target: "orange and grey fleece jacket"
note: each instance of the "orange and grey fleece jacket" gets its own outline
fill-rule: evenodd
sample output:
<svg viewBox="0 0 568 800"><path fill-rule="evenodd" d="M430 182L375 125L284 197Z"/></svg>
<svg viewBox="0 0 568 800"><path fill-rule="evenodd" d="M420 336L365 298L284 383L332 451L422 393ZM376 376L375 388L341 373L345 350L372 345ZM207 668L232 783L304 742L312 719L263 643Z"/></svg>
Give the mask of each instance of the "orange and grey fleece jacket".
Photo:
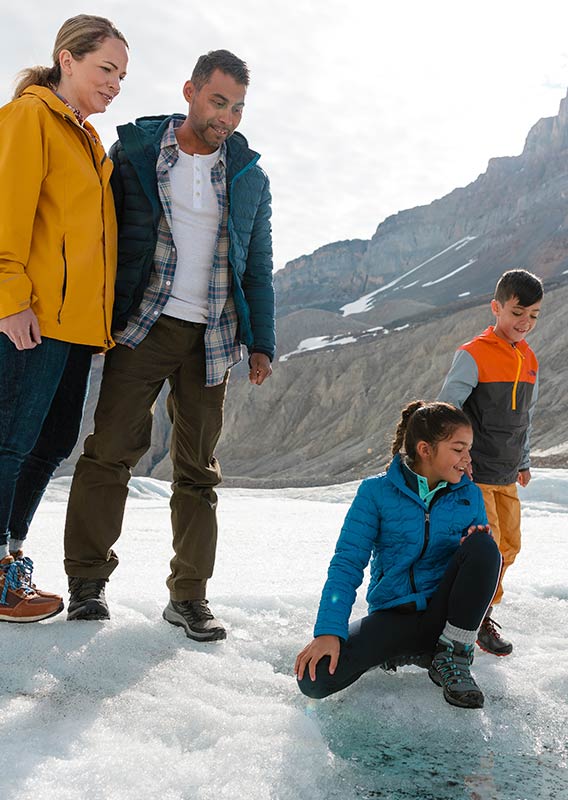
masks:
<svg viewBox="0 0 568 800"><path fill-rule="evenodd" d="M538 393L538 360L525 340L513 346L494 334L494 329L491 325L481 334L458 349L438 399L451 403L464 410L472 422L474 437L472 450L473 478L477 483L507 485L516 481L518 471L530 467L530 432L533 412Z"/></svg>

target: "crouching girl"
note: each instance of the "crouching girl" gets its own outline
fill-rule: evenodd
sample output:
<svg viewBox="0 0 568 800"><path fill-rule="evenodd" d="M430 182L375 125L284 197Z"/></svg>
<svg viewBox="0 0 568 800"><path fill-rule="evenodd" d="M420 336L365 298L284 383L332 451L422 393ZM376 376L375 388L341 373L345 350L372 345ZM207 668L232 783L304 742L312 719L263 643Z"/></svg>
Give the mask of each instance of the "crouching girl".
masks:
<svg viewBox="0 0 568 800"><path fill-rule="evenodd" d="M430 679L443 689L445 701L464 708L481 708L485 700L470 671L477 631L495 591L501 567L501 555L490 534L481 492L468 476L473 435L467 415L447 403L415 401L404 407L392 447L393 459L386 473L363 481L347 515L330 566L322 594L313 639L297 656L295 670L301 691L311 698L322 698L349 686L368 670L378 665L390 670L406 663L427 667ZM370 558L371 574L367 596L369 615L348 625L352 606Z"/></svg>

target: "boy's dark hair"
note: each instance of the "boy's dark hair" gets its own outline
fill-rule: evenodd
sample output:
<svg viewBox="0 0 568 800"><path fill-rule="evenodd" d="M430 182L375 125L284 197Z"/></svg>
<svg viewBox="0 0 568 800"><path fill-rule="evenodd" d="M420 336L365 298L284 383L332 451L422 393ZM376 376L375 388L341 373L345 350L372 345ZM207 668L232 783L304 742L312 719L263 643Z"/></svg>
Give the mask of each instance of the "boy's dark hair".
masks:
<svg viewBox="0 0 568 800"><path fill-rule="evenodd" d="M247 64L232 53L222 49L209 52L199 57L190 79L198 91L209 81L213 72L218 69L222 72L231 76L237 83L248 87L250 78L250 74Z"/></svg>
<svg viewBox="0 0 568 800"><path fill-rule="evenodd" d="M496 286L494 299L503 305L509 300L513 298L518 298L519 305L526 307L530 306L540 301L543 296L543 285L541 279L535 275L523 269L516 269L505 272L500 278Z"/></svg>
<svg viewBox="0 0 568 800"><path fill-rule="evenodd" d="M471 422L465 413L451 404L439 401L434 402L412 401L403 408L402 415L397 427L391 450L393 456L403 449L411 465L416 460L416 446L419 441L424 441L435 447L439 442L450 438L456 429L462 426L471 428Z"/></svg>

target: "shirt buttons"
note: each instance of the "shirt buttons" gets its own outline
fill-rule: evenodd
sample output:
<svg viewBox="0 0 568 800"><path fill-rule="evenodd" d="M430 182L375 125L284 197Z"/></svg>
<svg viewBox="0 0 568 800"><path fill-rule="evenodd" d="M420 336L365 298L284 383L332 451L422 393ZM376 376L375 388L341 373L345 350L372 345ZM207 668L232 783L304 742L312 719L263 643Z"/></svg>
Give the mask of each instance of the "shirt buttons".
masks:
<svg viewBox="0 0 568 800"><path fill-rule="evenodd" d="M153 313L154 316L158 316L159 315L159 311L155 310Z"/></svg>
<svg viewBox="0 0 568 800"><path fill-rule="evenodd" d="M165 283L166 286L170 286L171 285L171 281L167 280Z"/></svg>

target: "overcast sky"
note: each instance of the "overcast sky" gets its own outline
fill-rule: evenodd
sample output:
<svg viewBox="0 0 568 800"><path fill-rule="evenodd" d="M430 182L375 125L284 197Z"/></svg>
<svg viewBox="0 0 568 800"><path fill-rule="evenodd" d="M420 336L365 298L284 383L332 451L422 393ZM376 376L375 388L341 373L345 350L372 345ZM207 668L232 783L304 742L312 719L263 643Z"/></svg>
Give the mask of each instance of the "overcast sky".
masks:
<svg viewBox="0 0 568 800"><path fill-rule="evenodd" d="M9 100L15 73L24 66L49 63L57 27L68 17L81 12L109 16L130 41L130 69L121 94L106 113L90 118L108 147L114 141L114 126L140 115L187 111L180 91L200 53L227 47L248 62L252 76L241 130L262 156L261 163L272 178L275 267L332 241L371 237L382 219L405 208L424 204L474 180L486 168L489 157L520 154L528 130L540 117L555 115L568 84L568 3L564 0L479 0L475 3L452 0L302 0L216 0L212 2L152 2L148 0L100 0L88 3L71 0L0 0L0 102Z"/></svg>

